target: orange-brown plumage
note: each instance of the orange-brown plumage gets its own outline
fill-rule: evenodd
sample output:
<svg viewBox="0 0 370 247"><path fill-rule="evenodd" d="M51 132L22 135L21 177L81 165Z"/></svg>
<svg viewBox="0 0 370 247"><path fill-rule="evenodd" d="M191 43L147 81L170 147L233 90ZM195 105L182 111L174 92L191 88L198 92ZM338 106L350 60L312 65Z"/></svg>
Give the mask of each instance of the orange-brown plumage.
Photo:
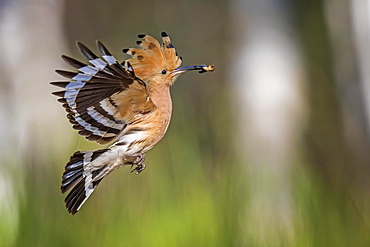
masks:
<svg viewBox="0 0 370 247"><path fill-rule="evenodd" d="M144 114L144 115L151 112L156 109L156 106L151 99L148 92L147 87L138 83L134 83L129 86L129 90L124 90L112 96L112 99L118 107L118 109L116 117L121 120L129 123L133 122L135 118L139 117Z"/></svg>
<svg viewBox="0 0 370 247"><path fill-rule="evenodd" d="M73 124L73 128L79 130L79 134L85 136L88 140L92 140L102 144L115 140L110 147L102 150L77 152L72 155L65 168L61 189L62 193L71 190L65 200L68 211L73 214L77 212L103 178L116 169L124 165L136 165L134 171L138 174L146 167L143 163L146 152L161 140L168 128L172 112L172 103L170 93L170 87L181 73L192 70L197 70L201 73L215 70L213 66L202 65L196 66L180 67L181 59L178 55L167 34L162 32L162 44L152 37L147 35L138 35L142 40L137 42L139 48L124 49L123 51L132 57L122 63L118 63L103 44L98 41L97 45L101 55L101 59L85 46L78 42L77 44L81 52L89 61L91 65L87 65L67 56L62 57L70 65L78 69L78 73L57 70L63 76L69 78L69 81L59 82L52 82L53 85L63 87L65 91L53 92L66 109L69 121Z"/></svg>
<svg viewBox="0 0 370 247"><path fill-rule="evenodd" d="M181 65L181 58L177 56L175 49L172 44L168 36L162 33L164 36L162 45L160 45L158 41L152 37L148 35L142 35L143 41L136 42L141 48L134 48L126 49L123 51L133 57L127 60L132 66L135 72L136 76L144 81L152 81L152 84L157 83L173 83L174 79L173 76L167 76L170 74L168 73L165 79L162 75L162 78L155 79L161 71L165 70L169 72L173 71ZM151 86L151 83L148 84Z"/></svg>

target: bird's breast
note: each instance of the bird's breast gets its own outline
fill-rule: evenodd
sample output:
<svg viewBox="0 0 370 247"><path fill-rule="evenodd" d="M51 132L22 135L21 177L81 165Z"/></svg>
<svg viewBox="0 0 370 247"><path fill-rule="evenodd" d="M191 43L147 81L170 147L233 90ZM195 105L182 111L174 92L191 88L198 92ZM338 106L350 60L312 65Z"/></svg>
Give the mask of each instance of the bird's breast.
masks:
<svg viewBox="0 0 370 247"><path fill-rule="evenodd" d="M170 95L169 88L158 88L150 90L150 97L156 107L155 110L148 113L138 115L135 121L129 124L122 133L118 141L127 145L127 152L132 154L137 153L145 153L148 151L162 139L168 128L171 117L172 111L172 103Z"/></svg>

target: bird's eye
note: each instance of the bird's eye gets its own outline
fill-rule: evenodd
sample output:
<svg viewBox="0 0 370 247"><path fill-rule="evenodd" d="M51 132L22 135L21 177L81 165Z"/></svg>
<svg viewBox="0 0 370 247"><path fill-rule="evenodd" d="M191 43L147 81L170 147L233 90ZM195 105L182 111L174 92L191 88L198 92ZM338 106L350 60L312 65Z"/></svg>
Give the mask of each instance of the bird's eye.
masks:
<svg viewBox="0 0 370 247"><path fill-rule="evenodd" d="M168 72L166 70L162 70L161 72L162 74L166 74Z"/></svg>

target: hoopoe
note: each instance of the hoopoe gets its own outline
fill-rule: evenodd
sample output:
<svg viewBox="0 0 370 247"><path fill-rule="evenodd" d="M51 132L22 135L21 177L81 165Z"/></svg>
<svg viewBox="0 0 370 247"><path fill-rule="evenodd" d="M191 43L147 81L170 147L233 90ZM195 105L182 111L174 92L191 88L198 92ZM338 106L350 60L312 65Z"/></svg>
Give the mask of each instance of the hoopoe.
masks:
<svg viewBox="0 0 370 247"><path fill-rule="evenodd" d="M162 31L162 45L151 36L142 34L137 36L142 40L137 41L139 48L122 49L124 53L131 55L131 58L119 63L101 42L96 41L101 58L96 55L82 43L77 42L78 48L91 65L86 64L64 55L62 57L66 63L79 70L76 72L56 70L57 73L69 79L68 81L56 82L51 82L52 85L63 87L63 91L53 92L53 94L60 97L58 100L66 110L69 121L78 132L88 140L103 144L116 140L109 148L93 151L78 151L73 154L66 165L62 178L61 193L71 190L65 199L66 207L71 214L76 214L103 178L118 168L125 165L136 166L131 172L138 174L145 169L144 159L147 152L162 139L168 127L172 112L172 103L170 93L170 87L179 75L187 71L197 70L201 73L213 71L215 66L199 65L195 66L179 67L182 61L175 50L168 35Z"/></svg>

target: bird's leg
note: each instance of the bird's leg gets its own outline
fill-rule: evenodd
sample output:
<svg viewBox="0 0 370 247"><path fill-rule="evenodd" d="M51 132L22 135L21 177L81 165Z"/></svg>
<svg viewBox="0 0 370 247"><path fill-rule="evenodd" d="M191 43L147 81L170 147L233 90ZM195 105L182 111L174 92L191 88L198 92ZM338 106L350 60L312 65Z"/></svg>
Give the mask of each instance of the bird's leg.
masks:
<svg viewBox="0 0 370 247"><path fill-rule="evenodd" d="M131 174L132 172L136 172L137 176L139 174L145 169L146 165L143 163L145 159L145 154L143 154L139 153L128 157L125 157L125 165L131 165L131 167L135 165L137 166L135 168L131 170Z"/></svg>

